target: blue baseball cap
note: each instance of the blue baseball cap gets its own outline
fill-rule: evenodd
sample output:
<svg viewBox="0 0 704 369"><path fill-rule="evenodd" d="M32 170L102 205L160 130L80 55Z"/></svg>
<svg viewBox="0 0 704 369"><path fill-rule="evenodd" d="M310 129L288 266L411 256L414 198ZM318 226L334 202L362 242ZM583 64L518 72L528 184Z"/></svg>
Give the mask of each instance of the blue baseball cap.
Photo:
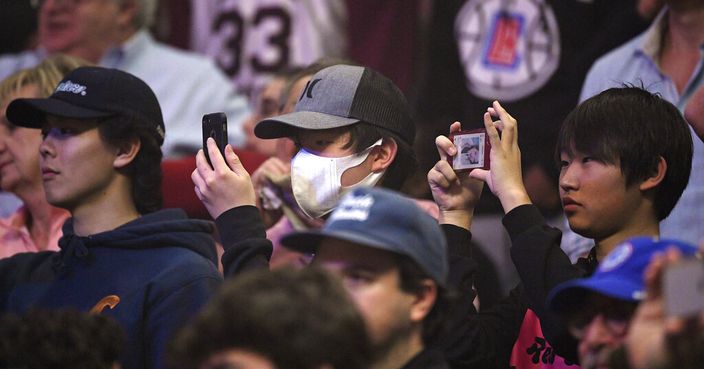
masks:
<svg viewBox="0 0 704 369"><path fill-rule="evenodd" d="M288 248L307 253L315 253L323 239L332 238L408 256L439 285L445 286L449 269L446 239L437 221L416 205L414 201L390 190L370 187L360 187L350 192L343 197L320 231L294 232L282 238L281 243Z"/></svg>
<svg viewBox="0 0 704 369"><path fill-rule="evenodd" d="M641 301L645 296L645 285L643 275L654 254L665 251L670 248L676 248L685 256L691 256L697 252L697 248L685 242L669 239L659 239L648 237L636 237L619 244L599 265L595 273L590 277L571 280L558 285L550 293L547 300L549 308L557 312L569 312L581 307L587 296L592 293L597 293L620 300L631 302Z"/></svg>

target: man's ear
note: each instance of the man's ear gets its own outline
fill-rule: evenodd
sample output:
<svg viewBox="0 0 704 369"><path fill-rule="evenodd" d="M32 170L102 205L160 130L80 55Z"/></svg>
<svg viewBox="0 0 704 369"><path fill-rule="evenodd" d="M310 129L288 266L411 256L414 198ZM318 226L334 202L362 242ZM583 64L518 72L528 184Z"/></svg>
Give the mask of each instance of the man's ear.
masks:
<svg viewBox="0 0 704 369"><path fill-rule="evenodd" d="M667 163L662 156L659 159L656 170L652 174L652 175L647 178L640 184L639 189L642 191L646 191L656 187L662 182L667 171Z"/></svg>
<svg viewBox="0 0 704 369"><path fill-rule="evenodd" d="M426 318L432 309L437 299L438 292L438 288L435 282L430 279L425 279L421 282L421 286L415 294L415 298L412 304L410 314L410 320L413 322L421 322Z"/></svg>
<svg viewBox="0 0 704 369"><path fill-rule="evenodd" d="M392 164L397 154L398 146L394 139L387 137L383 139L381 145L373 147L371 154L373 158L371 170L374 172L378 172L387 168Z"/></svg>
<svg viewBox="0 0 704 369"><path fill-rule="evenodd" d="M113 164L116 169L120 169L126 167L132 162L139 152L141 147L141 140L138 138L134 138L134 139L116 149L116 154L115 159Z"/></svg>

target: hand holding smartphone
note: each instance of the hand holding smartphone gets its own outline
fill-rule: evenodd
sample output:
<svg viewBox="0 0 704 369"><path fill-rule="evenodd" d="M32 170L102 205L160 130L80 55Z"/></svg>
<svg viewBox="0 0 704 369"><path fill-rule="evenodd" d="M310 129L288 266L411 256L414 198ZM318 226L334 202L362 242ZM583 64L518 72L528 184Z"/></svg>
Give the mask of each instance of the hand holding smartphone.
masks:
<svg viewBox="0 0 704 369"><path fill-rule="evenodd" d="M207 140L210 136L214 139L223 158L225 157L224 151L225 147L228 143L227 120L225 113L221 112L205 114L202 119L203 150L206 158L212 169L213 166L209 156L207 145Z"/></svg>

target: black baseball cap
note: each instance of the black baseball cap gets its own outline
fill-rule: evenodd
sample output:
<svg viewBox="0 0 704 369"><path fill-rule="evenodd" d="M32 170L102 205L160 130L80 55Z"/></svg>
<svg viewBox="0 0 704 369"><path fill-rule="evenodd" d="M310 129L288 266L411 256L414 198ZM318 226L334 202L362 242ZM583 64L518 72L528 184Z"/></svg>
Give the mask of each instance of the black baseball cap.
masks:
<svg viewBox="0 0 704 369"><path fill-rule="evenodd" d="M266 119L258 123L253 131L257 137L264 139L294 136L296 129L320 130L348 126L362 121L394 133L411 147L415 137L415 128L410 107L404 95L391 80L371 68L351 65L336 65L323 69L312 76L295 107L295 112Z"/></svg>
<svg viewBox="0 0 704 369"><path fill-rule="evenodd" d="M31 128L41 128L46 121L46 114L67 118L80 119L92 119L119 116L131 117L137 122L153 129L161 145L164 139L165 128L161 109L155 94L145 82L133 75L121 70L90 66L80 67L67 74L48 98L25 98L13 100L8 106L6 114L8 120L16 125Z"/></svg>

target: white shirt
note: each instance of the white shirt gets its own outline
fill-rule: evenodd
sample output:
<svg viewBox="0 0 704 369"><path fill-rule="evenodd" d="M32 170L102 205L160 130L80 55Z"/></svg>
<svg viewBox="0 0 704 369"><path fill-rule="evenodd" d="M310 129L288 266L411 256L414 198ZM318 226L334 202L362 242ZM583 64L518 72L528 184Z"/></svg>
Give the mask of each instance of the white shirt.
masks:
<svg viewBox="0 0 704 369"><path fill-rule="evenodd" d="M101 66L118 69L131 73L145 81L153 90L161 106L166 128L165 140L162 150L166 158L186 153L193 153L202 146L202 136L201 121L204 114L221 111L226 113L228 120L229 143L240 147L244 142L244 134L242 130L242 122L249 114L249 107L245 97L236 93L233 85L211 60L195 53L180 50L155 41L147 31L142 30L137 32L121 46L108 50L99 63ZM47 54L44 50L38 49L19 54L0 56L0 79L20 69L31 67L39 63Z"/></svg>

